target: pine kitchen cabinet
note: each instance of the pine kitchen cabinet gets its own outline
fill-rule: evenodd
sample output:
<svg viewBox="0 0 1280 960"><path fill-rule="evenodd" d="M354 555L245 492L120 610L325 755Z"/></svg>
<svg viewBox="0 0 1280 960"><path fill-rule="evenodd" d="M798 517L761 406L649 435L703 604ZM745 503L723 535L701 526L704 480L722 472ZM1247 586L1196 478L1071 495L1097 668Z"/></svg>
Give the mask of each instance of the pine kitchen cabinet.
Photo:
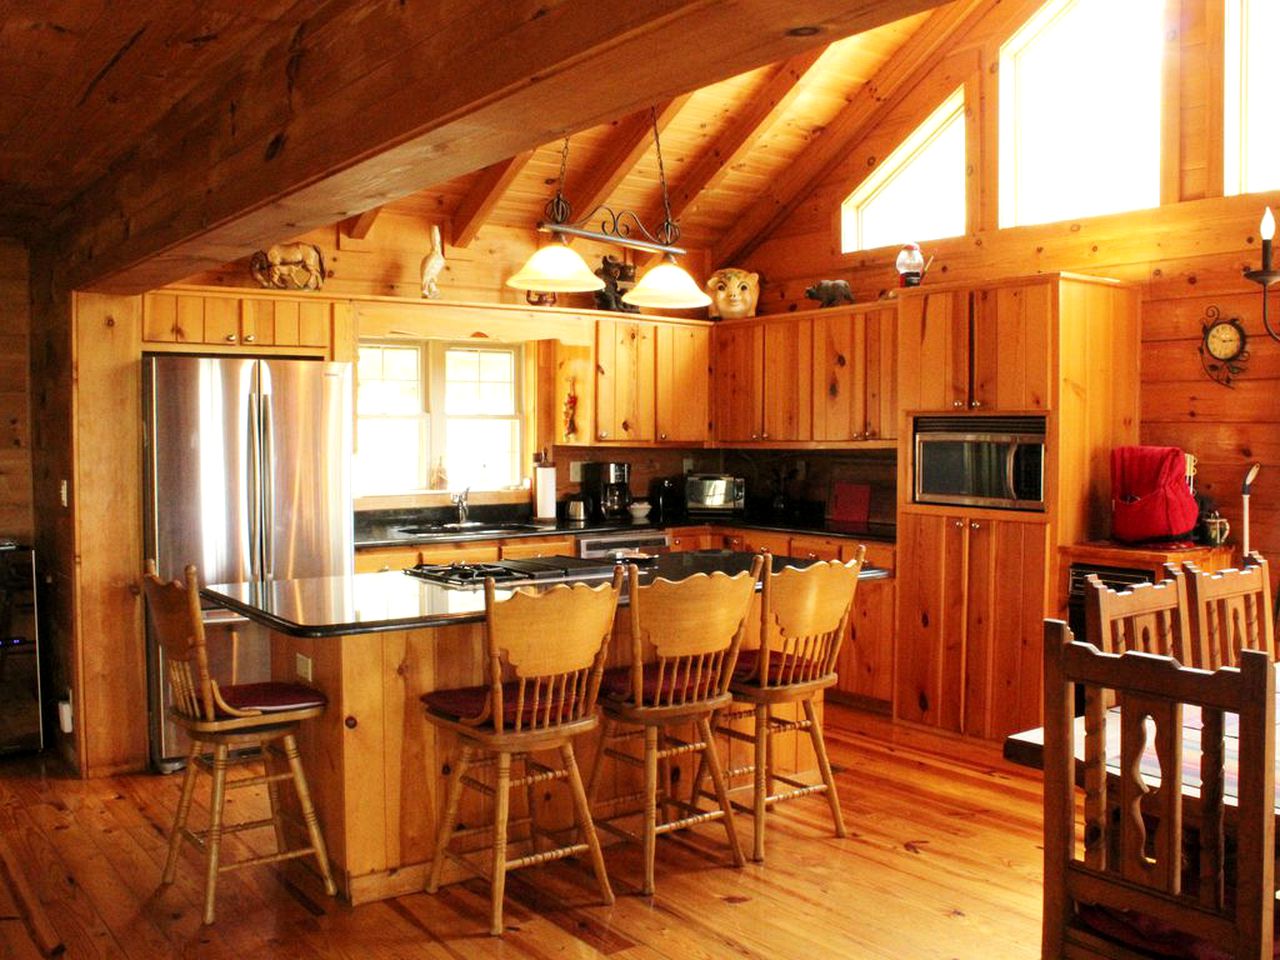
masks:
<svg viewBox="0 0 1280 960"><path fill-rule="evenodd" d="M891 439L897 436L897 308L892 305L877 304L866 307L827 309L813 314L813 421L812 440L817 441L870 441Z"/></svg>
<svg viewBox="0 0 1280 960"><path fill-rule="evenodd" d="M652 442L655 438L656 372L656 334L652 324L639 321L599 320L596 326L596 400L595 409L597 441Z"/></svg>
<svg viewBox="0 0 1280 960"><path fill-rule="evenodd" d="M934 291L921 287L900 291L899 340L900 398L904 409L1032 411L1046 409L1050 403L1051 355L1059 286L1072 280L1054 278L1029 280L983 288Z"/></svg>
<svg viewBox="0 0 1280 960"><path fill-rule="evenodd" d="M656 386L655 390L656 438L660 443L673 442L704 444L709 438L710 396L710 352L711 332L709 327L684 324L658 324L656 328Z"/></svg>
<svg viewBox="0 0 1280 960"><path fill-rule="evenodd" d="M812 386L814 373L812 349L813 329L811 318L789 316L720 322L715 327L713 375L715 398L715 438L721 442L787 442L812 440L813 430Z"/></svg>
<svg viewBox="0 0 1280 960"><path fill-rule="evenodd" d="M145 348L154 349L159 345L198 345L257 350L273 347L305 348L322 352L332 347L335 311L349 311L347 305L324 299L203 293L198 291L148 293L143 302L143 339Z"/></svg>
<svg viewBox="0 0 1280 960"><path fill-rule="evenodd" d="M1109 452L1116 446L1137 443L1140 300L1137 289L1114 281L1063 274L1014 279L973 288L957 285L903 290L899 302L898 564L911 575L898 582L895 719L994 740L1018 729L1040 725L1040 652L1043 617L1060 615L1060 547L1106 536L1110 519ZM979 428L991 412L1044 415L1043 510L1008 510L914 501L913 415L954 414Z"/></svg>
<svg viewBox="0 0 1280 960"><path fill-rule="evenodd" d="M898 520L899 550L910 559L912 575L901 580L898 589L897 717L985 739L998 739L1013 731L1041 725L1041 623L1049 611L1049 526L1039 517L994 518L987 512L944 515L906 514Z"/></svg>

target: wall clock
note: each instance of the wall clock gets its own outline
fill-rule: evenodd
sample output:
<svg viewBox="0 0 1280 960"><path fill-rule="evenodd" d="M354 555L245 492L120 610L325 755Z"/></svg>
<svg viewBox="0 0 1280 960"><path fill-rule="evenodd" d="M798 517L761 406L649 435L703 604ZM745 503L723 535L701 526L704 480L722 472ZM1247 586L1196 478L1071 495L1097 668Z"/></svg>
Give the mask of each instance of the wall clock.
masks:
<svg viewBox="0 0 1280 960"><path fill-rule="evenodd" d="M1239 318L1223 318L1217 306L1208 306L1202 319L1202 338L1199 349L1202 365L1207 375L1215 381L1229 387L1236 376L1244 372L1249 355L1247 349L1247 336Z"/></svg>

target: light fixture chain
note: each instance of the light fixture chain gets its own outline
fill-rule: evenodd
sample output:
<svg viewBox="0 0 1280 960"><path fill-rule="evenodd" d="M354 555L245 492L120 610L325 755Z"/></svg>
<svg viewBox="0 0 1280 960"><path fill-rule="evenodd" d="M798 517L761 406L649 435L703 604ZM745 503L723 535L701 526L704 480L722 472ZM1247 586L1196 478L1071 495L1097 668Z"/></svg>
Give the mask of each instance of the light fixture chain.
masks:
<svg viewBox="0 0 1280 960"><path fill-rule="evenodd" d="M563 195L570 141L567 135L563 142L556 194L548 201L544 211L545 215L552 224L561 224L568 223L572 216L572 207Z"/></svg>
<svg viewBox="0 0 1280 960"><path fill-rule="evenodd" d="M677 242L681 233L672 216L659 134L656 110L656 106L651 106L651 123L653 131L663 206L664 218L657 232L660 243L669 245Z"/></svg>

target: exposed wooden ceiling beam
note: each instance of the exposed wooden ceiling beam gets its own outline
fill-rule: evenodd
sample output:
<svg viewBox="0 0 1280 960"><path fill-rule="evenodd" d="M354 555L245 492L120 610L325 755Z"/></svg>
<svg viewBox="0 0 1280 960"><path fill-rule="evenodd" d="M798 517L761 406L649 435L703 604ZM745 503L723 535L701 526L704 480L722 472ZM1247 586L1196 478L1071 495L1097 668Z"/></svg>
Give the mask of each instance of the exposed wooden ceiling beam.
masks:
<svg viewBox="0 0 1280 960"><path fill-rule="evenodd" d="M652 143L653 118L648 107L619 120L609 135L609 151L595 166L594 172L585 186L575 185L570 196L575 208L575 218L585 217L608 200L612 193L633 169ZM655 105L657 128L660 134L670 123L688 100L688 95L683 95Z"/></svg>
<svg viewBox="0 0 1280 960"><path fill-rule="evenodd" d="M533 156L534 150L527 150L483 169L466 196L462 200L452 218L454 235L452 245L461 248L467 247L474 238L511 183L527 165Z"/></svg>
<svg viewBox="0 0 1280 960"><path fill-rule="evenodd" d="M1001 0L956 0L951 5L934 13L855 95L807 149L789 166L719 240L712 252L712 263L720 267L739 263L773 232L844 158L849 147L864 138L937 63L951 43Z"/></svg>
<svg viewBox="0 0 1280 960"><path fill-rule="evenodd" d="M346 235L356 240L363 240L367 238L381 211L382 207L375 207L343 222L343 229Z"/></svg>
<svg viewBox="0 0 1280 960"><path fill-rule="evenodd" d="M773 0L664 0L620 6L603 15L596 0L456 0L449 4L390 4L325 4L300 25L267 24L261 39L225 83L196 88L155 126L139 135L137 148L61 213L33 251L59 264L57 274L66 285L134 294L237 259L258 246L331 223L582 129L750 69L939 5L942 0L809 0L780 6Z"/></svg>
<svg viewBox="0 0 1280 960"><path fill-rule="evenodd" d="M803 52L785 61L758 95L751 99L742 115L735 118L720 136L699 158L671 193L672 218L678 220L702 192L713 187L718 180L755 146L757 142L786 110L801 90L801 82L827 48L823 47Z"/></svg>

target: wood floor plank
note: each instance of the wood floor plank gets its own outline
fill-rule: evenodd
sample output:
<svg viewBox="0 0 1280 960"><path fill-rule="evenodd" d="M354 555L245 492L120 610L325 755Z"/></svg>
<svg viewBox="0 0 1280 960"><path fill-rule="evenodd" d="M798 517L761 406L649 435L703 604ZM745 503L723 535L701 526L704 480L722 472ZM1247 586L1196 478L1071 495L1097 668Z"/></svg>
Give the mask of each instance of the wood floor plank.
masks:
<svg viewBox="0 0 1280 960"><path fill-rule="evenodd" d="M1037 956L1040 936L1042 845L1040 776L1005 763L992 746L963 743L828 704L825 731L850 836L834 838L827 803L819 796L776 806L768 820L766 862L733 869L719 823L659 839L655 896L639 894L642 863L638 844L610 844L604 853L618 902L601 906L586 863L573 858L509 875L504 938L488 937L488 884L478 879L356 908L300 890L270 866L224 874L219 885L217 924L211 929L199 925L203 877L199 852L185 849L174 885L158 885L181 778L140 775L81 781L64 776L52 760L16 759L0 763L0 826L32 874L32 884L67 946L67 957L149 959L161 957L413 960L724 960L813 960L830 957L882 960L999 960ZM32 960L32 949L0 891L0 959ZM229 837L226 851L236 857L268 852L275 840L267 832ZM260 790L235 793L229 817L259 817L267 809ZM192 817L207 818L207 788L201 785ZM736 824L743 839L752 829L749 816Z"/></svg>

